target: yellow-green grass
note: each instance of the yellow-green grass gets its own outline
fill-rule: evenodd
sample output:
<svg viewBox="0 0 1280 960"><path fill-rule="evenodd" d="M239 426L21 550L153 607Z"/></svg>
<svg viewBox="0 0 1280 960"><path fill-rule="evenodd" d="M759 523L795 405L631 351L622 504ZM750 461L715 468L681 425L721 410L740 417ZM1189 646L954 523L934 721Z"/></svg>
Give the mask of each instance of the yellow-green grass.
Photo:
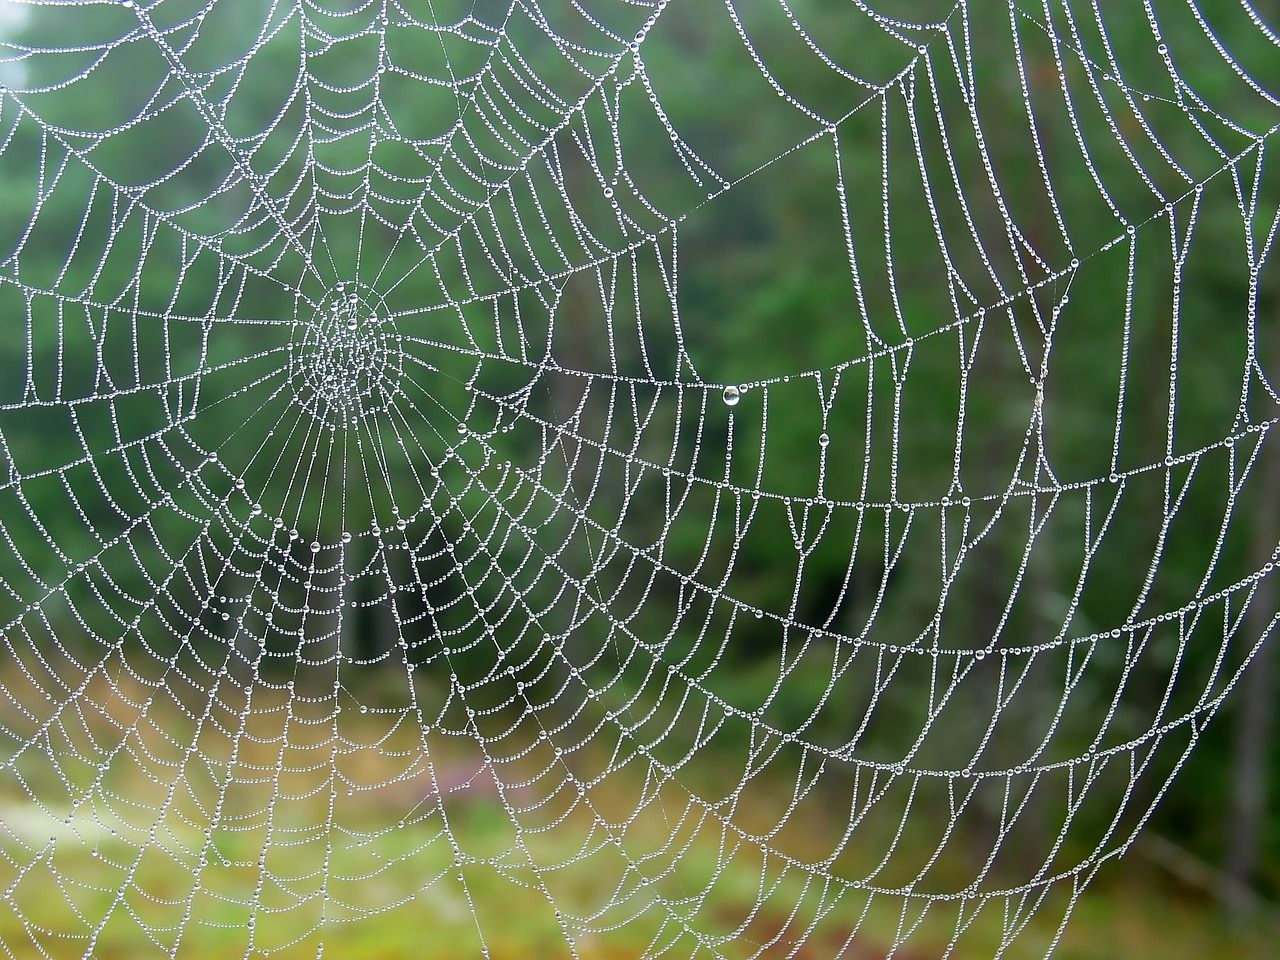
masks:
<svg viewBox="0 0 1280 960"><path fill-rule="evenodd" d="M10 679L0 719L12 742L34 742L0 777L0 944L9 956L137 958L177 956L194 960L258 956L333 957L386 960L481 956L482 943L491 958L568 957L622 958L646 956L882 957L909 930L895 957L907 960L943 956L959 922L965 928L952 957L991 957L1017 928L1006 957L1039 957L1049 949L1068 901L1067 889L1052 889L1040 907L1014 916L998 898L974 913L973 903L920 901L833 886L797 864L830 857L844 822L817 799L793 808L791 776L759 778L743 791L737 762L718 772L714 752L702 755L698 768L667 779L640 753L620 765L609 745L579 748L571 758L556 757L535 730L508 734L484 752L464 730L423 732L400 713L361 712L348 702L257 688L249 695L230 682L202 704L132 681L94 682L63 708ZM1187 895L1137 861L1121 861L1085 890L1055 954L1061 958L1262 958L1270 956L1268 932L1230 933L1211 904ZM894 829L892 815L860 826L827 868L836 877L866 877ZM966 838L956 837L939 874L968 875ZM897 848L912 853L913 837L903 836Z"/></svg>

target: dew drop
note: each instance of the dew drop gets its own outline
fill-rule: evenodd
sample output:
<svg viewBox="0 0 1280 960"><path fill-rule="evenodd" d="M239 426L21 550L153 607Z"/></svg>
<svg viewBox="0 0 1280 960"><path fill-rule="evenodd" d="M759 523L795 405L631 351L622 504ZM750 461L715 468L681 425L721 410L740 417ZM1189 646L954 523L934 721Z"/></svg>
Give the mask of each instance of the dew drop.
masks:
<svg viewBox="0 0 1280 960"><path fill-rule="evenodd" d="M344 531L341 536L341 540L344 544L346 543L350 543L353 537L350 531Z"/></svg>
<svg viewBox="0 0 1280 960"><path fill-rule="evenodd" d="M354 317L348 320L346 327L350 331L354 331L357 329L358 323Z"/></svg>
<svg viewBox="0 0 1280 960"><path fill-rule="evenodd" d="M321 544L318 542L311 542L310 548L312 553L318 553L321 548Z"/></svg>
<svg viewBox="0 0 1280 960"><path fill-rule="evenodd" d="M741 396L741 390L735 385L729 385L724 388L722 396L724 403L730 407L736 406L740 402Z"/></svg>
<svg viewBox="0 0 1280 960"><path fill-rule="evenodd" d="M825 432L820 434L818 439L819 445L824 448L828 446L830 442L830 436Z"/></svg>

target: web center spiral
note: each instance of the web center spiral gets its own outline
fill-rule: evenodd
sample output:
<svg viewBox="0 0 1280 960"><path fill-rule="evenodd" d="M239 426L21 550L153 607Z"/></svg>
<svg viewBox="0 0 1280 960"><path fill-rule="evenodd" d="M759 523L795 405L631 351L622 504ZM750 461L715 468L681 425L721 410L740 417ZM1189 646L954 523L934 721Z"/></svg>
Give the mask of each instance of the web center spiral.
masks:
<svg viewBox="0 0 1280 960"><path fill-rule="evenodd" d="M296 318L291 355L291 378L295 399L313 418L334 430L353 426L365 419L388 409L398 392L403 370L402 338L379 296L370 288L359 283L338 283L311 311Z"/></svg>

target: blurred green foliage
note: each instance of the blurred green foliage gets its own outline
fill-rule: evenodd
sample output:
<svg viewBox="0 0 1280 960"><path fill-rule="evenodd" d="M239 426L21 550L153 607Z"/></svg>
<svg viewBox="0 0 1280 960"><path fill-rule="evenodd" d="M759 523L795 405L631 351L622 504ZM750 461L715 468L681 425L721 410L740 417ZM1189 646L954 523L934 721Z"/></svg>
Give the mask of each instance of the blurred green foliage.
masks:
<svg viewBox="0 0 1280 960"><path fill-rule="evenodd" d="M62 653L89 667L122 643L146 675L184 655L220 669L233 642L216 609L248 596L246 633L269 639L260 672L293 669L317 618L261 619L258 592L305 610L307 547L351 530L357 660L386 661L395 642L426 671L452 670L498 704L512 699L512 664L528 675L529 702L555 703L565 677L549 670L548 635L606 700L671 708L669 664L738 710L837 750L959 771L993 711L992 687L970 689L923 735L932 671L906 661L883 699L870 687L890 648L1028 650L1073 637L1090 667L1065 699L1066 646L1041 653L978 764L999 768L1117 748L1219 697L1257 638L1239 630L1243 580L1257 569L1253 507L1276 492L1243 477L1275 409L1261 383L1276 368L1280 285L1265 265L1250 300L1250 261L1271 230L1280 194L1267 154L1280 80L1273 41L1239 7L1161 9L1160 39L1138 3L1072 14L1018 6L903 3L893 27L837 0L737 3L737 24L715 3L673 4L598 86L603 57L552 43L527 6L482 8L458 35L376 29L374 10L342 18L223 0L195 27L196 4L163 2L147 13L165 48L122 6L34 7L16 38L21 76L0 107L0 315L23 319L0 344L0 433L8 480L0 490L0 606L12 655L37 677ZM418 419L373 416L332 443L296 410L291 348L327 285L343 280L377 288L413 361L394 406ZM1152 826L1217 859L1232 764L1230 724L1209 724ZM1178 759L1189 732L1175 729L1131 802L1139 816ZM1104 831L1127 782L1118 774L1098 788L1115 802L1081 814L1081 849ZM566 11L551 27L591 48L607 45L604 32ZM1271 818L1263 845L1269 892L1280 892L1280 818ZM605 4L600 23L630 37L648 12ZM700 732L690 713L655 750L679 755ZM418 553L383 550L402 509ZM461 37L503 23L496 56ZM793 538L800 516L823 531L803 555ZM271 516L302 532L298 544L271 538ZM749 387L732 411L718 399L725 383Z"/></svg>

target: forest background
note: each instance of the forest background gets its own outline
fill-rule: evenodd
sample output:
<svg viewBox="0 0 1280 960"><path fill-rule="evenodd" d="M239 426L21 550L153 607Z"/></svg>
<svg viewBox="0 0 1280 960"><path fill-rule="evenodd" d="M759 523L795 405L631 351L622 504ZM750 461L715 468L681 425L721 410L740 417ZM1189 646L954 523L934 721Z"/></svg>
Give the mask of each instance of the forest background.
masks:
<svg viewBox="0 0 1280 960"><path fill-rule="evenodd" d="M663 662L701 663L718 696L832 746L859 730L862 693L833 698L828 647L789 662L786 641L800 625L874 644L927 642L930 629L953 647L1039 649L1060 636L1108 636L1056 736L1058 757L1136 738L1222 695L1280 607L1269 566L1280 542L1280 454L1269 436L1280 357L1280 277L1269 259L1280 189L1271 155L1280 85L1276 11L1244 4L1162 5L1158 24L1135 2L1076 21L1059 5L896 3L891 26L837 0L737 4L673 3L598 90L603 30L569 8L436 3L438 21L468 24L438 38L452 72L397 6L331 17L242 0L212 5L165 0L143 19L180 48L191 73L179 83L134 10L118 4L28 6L5 19L0 177L0 310L15 331L0 341L0 431L8 475L0 517L10 549L0 560L0 620L7 624L104 544L120 542L108 592L91 576L70 582L5 641L35 685L51 660L87 670L121 640L140 675L179 653L258 681L286 675L307 643L335 639L353 701L380 702L406 665L447 686L434 637L465 637L471 620L450 598L479 589L485 605L504 601L494 581L455 583L443 548L419 568L337 567L351 612L339 626L245 624L251 601L223 616L206 601L253 594L250 564L216 584L165 580L204 507L182 480L189 453L166 450L156 482L178 505L129 538L112 503L139 493L137 463L99 444L121 433L154 441L184 408L182 378L296 335L303 282L228 281L227 269L159 236L132 201L275 277L305 277L311 268L254 200L266 194L335 272L376 288L378 276L404 277L386 307L491 357L520 342L521 362L480 361L463 351L431 351L434 402L416 447L386 454L387 489L410 489L426 471L534 463L563 502L531 506L561 570L609 585L638 637L664 637ZM1267 927L1280 895L1280 754L1272 718L1276 684L1265 644L1217 717L1167 737L1129 801L1136 817L1181 764L1122 871L1137 901L1183 904L1214 931L1219 910ZM655 429L635 432L632 459L749 490L864 505L871 534L836 523L799 562L784 507L766 503L746 536L728 537L707 485L672 517L667 483L630 484L626 458L595 447L624 401L611 376L659 404ZM234 510L292 514L323 543L380 522L395 498L325 496L322 475L236 461L234 449L222 461L255 494ZM481 119L498 85L456 81L479 66L499 26L546 98L524 97L524 120L549 131L539 151L522 151ZM633 577L605 563L579 517L589 517L697 579L770 614L759 621L687 609L680 576ZM239 418L264 360L210 379L183 443L262 442ZM915 738L929 677L904 671L860 742L866 756L894 758ZM1114 519L1081 578L1084 508L1068 496L1026 551L1036 512L1080 483L1120 487ZM446 232L491 203L496 184L526 177L486 235L430 260L389 224ZM938 528L960 500L988 533L940 601ZM441 522L418 528L423 541L464 542L492 493L467 484ZM637 315L605 311L609 266L638 234L648 237L632 279ZM153 382L164 388L100 405L72 430L63 405L32 403L87 384L102 395ZM599 620L559 611L582 663L615 641ZM175 612L138 631L119 627L163 578ZM619 700L656 698L650 673L631 660L607 686ZM1176 616L1141 634L1132 624L1199 605L1211 610L1189 633ZM1040 677L1008 711L1011 724L1036 725ZM450 166L444 140L456 122L480 162ZM627 5L600 5L600 24L634 29L646 20ZM537 282L505 294L492 249ZM385 597L386 579L433 584L415 603ZM555 609L553 575L523 585L530 605ZM985 759L1017 762L1027 743L998 735ZM452 669L483 676L493 659L482 651L451 657ZM937 756L964 754L970 730L935 737ZM677 404L658 383L694 386L712 402ZM182 85L220 106L221 140ZM899 504L922 505L910 537L893 523ZM825 411L811 371L841 378ZM722 649L690 628L699 617L728 636ZM70 468L88 455L101 482L98 492ZM534 206L551 198L564 206L531 231ZM510 650L525 641L514 615L499 622ZM514 403L540 428L507 428ZM660 275L679 250L675 297ZM746 387L731 409L719 399L726 383ZM453 421L485 443L459 445ZM1169 956L1158 920L1144 931ZM184 639L164 628L175 621L197 625ZM277 572L276 594L303 588ZM1223 938L1223 957L1251 949Z"/></svg>

